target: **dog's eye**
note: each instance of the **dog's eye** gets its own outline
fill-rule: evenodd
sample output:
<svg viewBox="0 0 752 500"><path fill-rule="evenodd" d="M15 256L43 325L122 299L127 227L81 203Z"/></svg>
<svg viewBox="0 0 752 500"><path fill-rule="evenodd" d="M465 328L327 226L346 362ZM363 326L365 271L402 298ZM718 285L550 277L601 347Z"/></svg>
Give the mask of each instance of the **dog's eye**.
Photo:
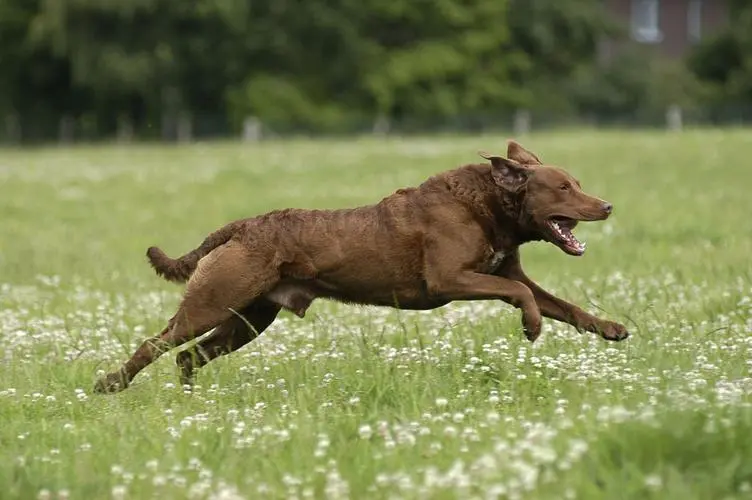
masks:
<svg viewBox="0 0 752 500"><path fill-rule="evenodd" d="M569 184L568 184L565 183L560 185L559 189L563 191L568 191L570 188Z"/></svg>

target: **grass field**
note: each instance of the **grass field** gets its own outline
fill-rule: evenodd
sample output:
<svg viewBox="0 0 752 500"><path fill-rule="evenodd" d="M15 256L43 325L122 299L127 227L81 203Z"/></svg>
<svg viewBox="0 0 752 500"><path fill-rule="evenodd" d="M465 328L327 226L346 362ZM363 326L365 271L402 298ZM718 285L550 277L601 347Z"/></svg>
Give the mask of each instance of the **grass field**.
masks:
<svg viewBox="0 0 752 500"><path fill-rule="evenodd" d="M285 312L257 342L204 368L192 394L178 386L173 352L138 376L130 390L109 397L90 393L97 374L116 368L146 336L158 332L175 309L181 288L158 279L144 260L145 248L155 243L174 257L195 247L208 233L229 220L283 207L340 207L378 201L398 187L417 184L432 173L477 160L476 149L505 152L504 137L449 138L196 145L188 147L89 147L0 152L0 498L141 499L339 498L752 499L752 131L734 130L680 133L577 132L534 135L521 141L545 160L565 166L591 192L614 203L614 215L606 222L580 225L576 235L589 243L583 258L569 257L550 244L536 243L522 249L525 269L545 287L599 315L627 324L634 336L616 345L547 319L542 337L532 346L522 336L518 311L498 302L457 303L431 312L405 312L316 302L303 321Z"/></svg>

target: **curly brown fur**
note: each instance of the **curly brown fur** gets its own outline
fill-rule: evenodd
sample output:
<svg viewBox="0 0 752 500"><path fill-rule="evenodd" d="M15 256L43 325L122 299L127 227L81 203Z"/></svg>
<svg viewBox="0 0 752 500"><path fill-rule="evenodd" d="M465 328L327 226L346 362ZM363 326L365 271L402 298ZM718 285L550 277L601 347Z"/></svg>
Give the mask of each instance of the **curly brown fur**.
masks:
<svg viewBox="0 0 752 500"><path fill-rule="evenodd" d="M181 283L188 281L198 265L199 260L216 248L228 242L236 232L240 226L241 221L235 221L210 234L202 243L199 247L177 259L173 259L169 257L159 248L155 246L149 247L146 254L152 266L158 275L169 281Z"/></svg>
<svg viewBox="0 0 752 500"><path fill-rule="evenodd" d="M543 165L538 157L510 140L506 157L482 154L490 163L466 165L431 177L417 187L400 189L376 204L341 210L284 209L233 222L208 236L198 248L175 260L154 246L146 254L157 273L170 281L188 282L179 309L160 334L144 342L121 368L98 381L96 391L107 392L125 389L134 376L168 350L215 329L188 354L179 358L182 380L191 384L194 369L247 343L272 323L282 308L302 317L317 297L345 302L421 310L434 309L456 300L499 299L521 310L522 330L531 342L540 335L542 316L569 323L581 331L595 332L609 340L623 340L629 335L624 325L597 317L545 291L522 272L519 247L529 241L546 240L569 255L582 255L586 248L571 232L579 221L605 220L613 210L611 204L583 192L578 181L560 168Z"/></svg>

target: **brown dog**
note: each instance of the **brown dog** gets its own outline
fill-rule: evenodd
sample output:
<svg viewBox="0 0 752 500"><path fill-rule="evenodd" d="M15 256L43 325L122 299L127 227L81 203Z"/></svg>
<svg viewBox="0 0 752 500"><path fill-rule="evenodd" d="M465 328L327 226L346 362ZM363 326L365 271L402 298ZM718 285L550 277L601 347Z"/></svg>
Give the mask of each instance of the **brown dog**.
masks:
<svg viewBox="0 0 752 500"><path fill-rule="evenodd" d="M610 340L623 340L629 335L624 325L594 317L583 310L544 291L522 272L518 247L532 240L546 240L571 255L582 255L586 248L571 233L578 221L604 220L610 215L613 205L583 193L577 180L559 168L543 165L537 156L509 140L507 158L480 154L491 163L468 165L433 176L416 188L400 189L377 204L352 209L330 210L286 209L230 223L207 237L201 246L175 261L153 246L146 252L157 273L170 281L189 282L178 310L160 334L145 341L119 370L100 379L94 388L98 392L115 392L126 388L135 375L165 352L213 329L213 333L176 357L183 384L193 384L194 370L247 344L271 324L282 307L302 318L313 300L320 297L346 302L418 310L434 309L456 300L500 299L522 310L523 332L531 342L541 334L541 315L599 334Z"/></svg>

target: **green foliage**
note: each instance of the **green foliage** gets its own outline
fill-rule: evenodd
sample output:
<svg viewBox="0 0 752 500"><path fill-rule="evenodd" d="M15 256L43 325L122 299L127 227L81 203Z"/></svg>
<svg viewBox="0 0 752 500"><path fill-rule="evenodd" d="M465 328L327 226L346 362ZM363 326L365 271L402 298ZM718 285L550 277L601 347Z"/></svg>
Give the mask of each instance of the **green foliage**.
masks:
<svg viewBox="0 0 752 500"><path fill-rule="evenodd" d="M114 2L91 0L4 0L0 1L0 118L17 117L28 138L54 136L62 116L75 120L78 131L97 136L111 136L119 125L130 124L138 135L155 135L161 123L164 133L183 114L214 122L223 131L238 130L246 117L255 116L274 130L334 131L371 123L378 117L404 123L428 124L471 118L482 121L521 107L534 111L661 119L667 105L678 104L690 110L698 104L752 103L752 3L732 1L732 27L698 45L686 64L660 61L638 46L623 50L606 66L596 63L597 44L605 37L621 37L625 30L607 16L601 0L291 0L272 2L237 0L198 0L190 3L167 0L125 0Z"/></svg>
<svg viewBox="0 0 752 500"><path fill-rule="evenodd" d="M79 97L71 84L69 76L69 65L65 58L59 56L50 44L39 43L32 34L43 2L39 0L2 0L0 4L0 71L0 111L36 118L40 120L53 118L56 114L65 112L73 104L73 100Z"/></svg>
<svg viewBox="0 0 752 500"><path fill-rule="evenodd" d="M598 115L604 117L654 118L662 116L668 106L677 105L689 110L706 96L708 89L681 62L664 60L638 46L622 51L608 65L582 67L568 85L570 91L566 93L573 97L579 112Z"/></svg>
<svg viewBox="0 0 752 500"><path fill-rule="evenodd" d="M510 73L520 62L521 57L514 47L505 54L504 48L511 45L506 21L507 1L475 0L464 2L445 0L437 2L425 0L406 4L402 9L391 9L374 6L375 15L368 20L364 28L375 45L374 56L364 76L370 98L379 112L387 114L408 114L445 116L455 114L463 110L477 110L511 103L516 100Z"/></svg>
<svg viewBox="0 0 752 500"><path fill-rule="evenodd" d="M515 44L526 56L525 66L519 67L514 79L526 90L526 105L535 108L559 106L571 97L563 91L572 76L586 68L596 68L595 56L599 41L604 37L614 37L620 34L618 27L604 12L604 3L597 0L566 0L553 2L545 0L511 0L509 19L511 37Z"/></svg>
<svg viewBox="0 0 752 500"><path fill-rule="evenodd" d="M230 117L236 125L248 116L256 116L261 118L265 124L273 128L289 126L311 130L325 130L334 128L346 118L346 110L326 101L319 103L297 82L290 78L262 74L247 81L245 85L228 91L228 100Z"/></svg>
<svg viewBox="0 0 752 500"><path fill-rule="evenodd" d="M697 74L699 78L711 84L717 90L716 97L722 101L743 102L748 103L752 102L752 3L737 0L730 5L732 12L730 29L706 40L696 49L689 59L689 67Z"/></svg>
<svg viewBox="0 0 752 500"><path fill-rule="evenodd" d="M581 65L592 63L598 37L607 31L598 0L568 0L564 2L505 0L289 0L282 2L252 2L241 0L199 0L191 3L168 0L124 0L110 3L93 0L3 0L0 4L0 56L4 69L0 83L0 113L16 112L23 116L37 115L49 121L66 114L106 135L112 133L119 120L135 124L137 134L165 118L183 113L219 117L237 128L246 115L254 115L274 127L334 128L352 120L372 120L377 116L428 121L466 113L492 113L519 106L533 106Z"/></svg>

